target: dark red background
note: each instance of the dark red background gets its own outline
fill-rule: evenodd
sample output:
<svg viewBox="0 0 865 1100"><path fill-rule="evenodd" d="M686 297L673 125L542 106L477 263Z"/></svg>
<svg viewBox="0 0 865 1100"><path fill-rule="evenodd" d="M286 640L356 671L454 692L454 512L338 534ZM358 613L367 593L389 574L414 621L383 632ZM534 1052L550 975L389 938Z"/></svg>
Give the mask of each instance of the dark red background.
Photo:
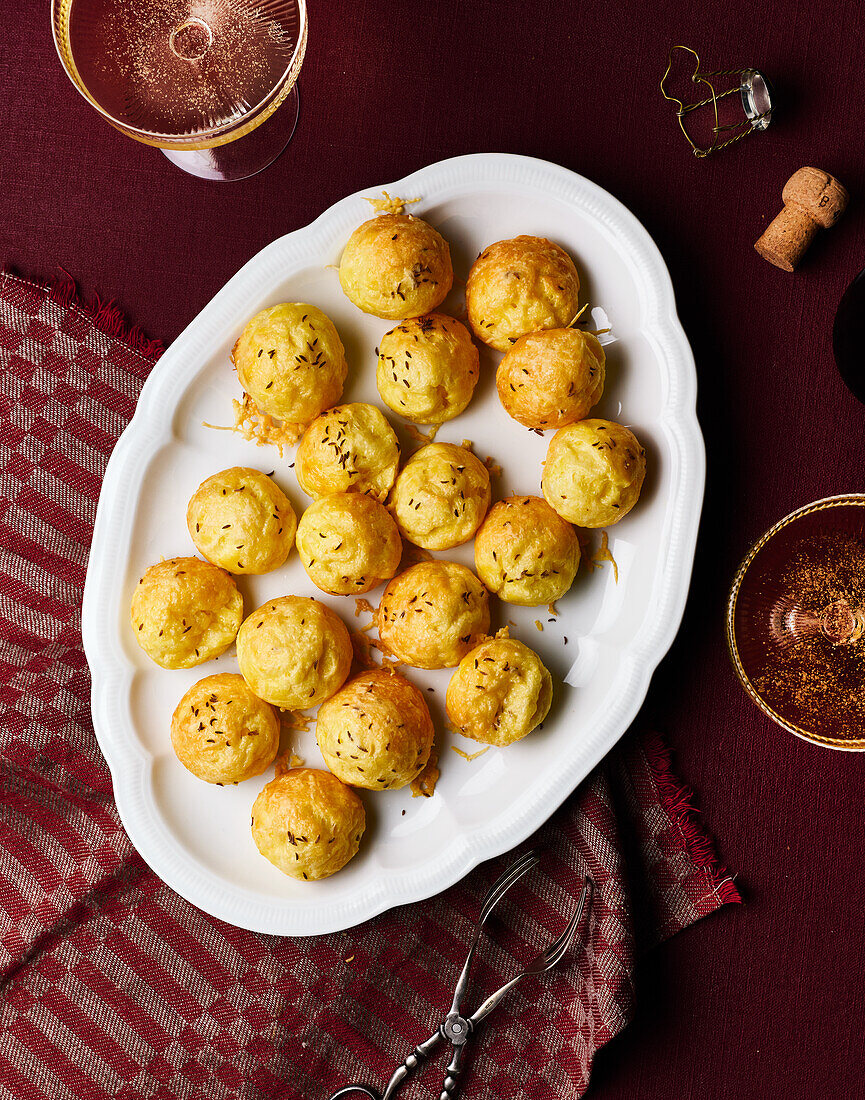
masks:
<svg viewBox="0 0 865 1100"><path fill-rule="evenodd" d="M47 0L16 0L0 13L1 263L49 280L62 264L79 279L82 291L114 298L149 334L170 342L237 268L271 239L305 224L346 193L381 184L443 157L475 151L511 151L551 159L590 177L625 202L652 232L669 265L699 371L699 408L709 459L706 503L690 602L679 638L654 680L645 713L675 745L680 772L691 781L747 900L655 950L640 969L638 1018L598 1060L592 1092L598 1100L862 1096L865 877L862 872L864 758L807 746L771 726L742 694L728 662L723 635L724 600L737 562L763 528L797 505L827 494L865 488L864 409L840 383L831 356L831 322L844 286L865 263L865 108L861 72L862 7L854 2L817 5L787 0L737 6L726 1L533 5L515 0L355 1L350 5L313 0L299 129L286 155L266 173L242 184L210 185L181 175L159 153L114 133L81 99L62 73L50 39ZM772 129L706 161L694 160L657 88L668 48L675 41L695 46L709 66L758 65L775 79L779 108ZM757 256L751 244L778 209L783 182L803 163L833 171L851 191L851 208L840 224L816 242L796 275L779 272Z"/></svg>

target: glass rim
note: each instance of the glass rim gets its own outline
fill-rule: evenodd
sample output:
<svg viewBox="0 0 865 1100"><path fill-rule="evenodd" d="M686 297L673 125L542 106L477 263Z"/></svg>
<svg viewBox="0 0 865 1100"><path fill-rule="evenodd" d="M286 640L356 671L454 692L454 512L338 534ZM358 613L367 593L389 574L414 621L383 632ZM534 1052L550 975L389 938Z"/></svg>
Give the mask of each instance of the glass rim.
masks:
<svg viewBox="0 0 865 1100"><path fill-rule="evenodd" d="M262 112L274 110L273 101L278 105L297 80L287 84L298 62L305 52L308 29L307 0L294 0L300 13L300 31L288 65L265 96L240 117L218 126L187 135L172 135L135 127L118 119L98 103L88 90L76 67L70 48L67 56L58 34L59 11L64 0L51 0L51 30L56 52L64 70L78 92L105 120L127 135L140 138L144 143L163 148L200 148L205 143L221 144L227 142L228 137L233 131L247 128ZM65 0L70 12L76 0ZM226 139L222 142L215 139Z"/></svg>
<svg viewBox="0 0 865 1100"><path fill-rule="evenodd" d="M742 560L734 577L728 597L726 615L726 637L728 653L740 683L750 698L764 714L785 730L810 743L842 751L855 752L865 751L865 736L857 740L831 738L806 730L785 718L771 707L762 697L749 678L740 657L736 640L735 617L738 598L744 578L758 554L780 531L803 516L841 506L865 507L865 493L844 493L822 498L797 508L779 520L754 542Z"/></svg>

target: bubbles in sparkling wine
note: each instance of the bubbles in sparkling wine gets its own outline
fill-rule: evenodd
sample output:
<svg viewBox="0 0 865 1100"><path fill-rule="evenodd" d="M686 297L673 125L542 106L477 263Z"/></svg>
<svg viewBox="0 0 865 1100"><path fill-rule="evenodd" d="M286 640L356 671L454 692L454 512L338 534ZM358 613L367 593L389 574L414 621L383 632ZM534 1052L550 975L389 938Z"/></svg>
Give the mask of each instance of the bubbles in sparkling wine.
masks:
<svg viewBox="0 0 865 1100"><path fill-rule="evenodd" d="M169 37L169 46L176 56L182 59L192 61L200 60L206 54L213 42L213 33L208 24L198 18L191 18L186 20L173 30Z"/></svg>
<svg viewBox="0 0 865 1100"><path fill-rule="evenodd" d="M71 0L69 22L69 43L80 77L92 98L118 122L146 133L179 136L207 132L243 119L260 105L280 83L292 61L302 27L298 0L136 0Z"/></svg>

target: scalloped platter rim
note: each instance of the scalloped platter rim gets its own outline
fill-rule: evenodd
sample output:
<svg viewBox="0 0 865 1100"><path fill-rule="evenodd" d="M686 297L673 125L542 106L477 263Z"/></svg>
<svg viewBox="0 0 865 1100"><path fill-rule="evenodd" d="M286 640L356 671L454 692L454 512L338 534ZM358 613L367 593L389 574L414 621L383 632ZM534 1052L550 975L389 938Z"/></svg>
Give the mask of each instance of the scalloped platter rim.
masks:
<svg viewBox="0 0 865 1100"><path fill-rule="evenodd" d="M671 281L661 255L644 228L624 206L597 185L555 164L510 154L473 154L439 162L398 181L344 198L309 225L274 241L249 261L216 295L155 365L108 464L100 498L83 601L82 634L91 674L95 734L110 767L119 814L134 845L154 871L184 898L223 921L260 932L288 935L319 934L352 927L393 906L423 900L449 887L482 861L511 849L543 824L625 732L645 698L651 676L678 630L689 586L705 480L705 455L695 410L696 373L693 355L677 317ZM335 266L350 231L371 214L365 199L384 190L404 198L421 197L411 211L429 219L451 244L455 271L463 280L476 254L492 241L525 233L551 237L574 256L589 304L605 309L617 340L608 346L607 391L594 413L630 424L648 451L649 472L640 504L608 534L619 580L609 565L580 575L557 612L499 604L493 621L538 650L558 684L554 706L542 729L508 749L491 749L470 762L451 748L470 754L482 747L444 731L443 697L450 672L406 672L426 689L439 733L442 775L433 798L412 798L408 790L364 794L369 824L359 855L339 874L317 883L296 883L258 856L249 831L249 808L268 775L223 789L200 783L172 755L167 729L174 706L189 685L209 672L237 670L233 652L197 669L165 673L138 651L128 625L129 600L142 569L161 557L195 553L185 529L185 503L204 476L231 465L251 465L273 474L299 513L305 503L287 456L202 424L231 422L231 398L240 392L228 358L231 346L251 314L277 301L312 301L332 317L346 345L350 372L343 400L380 401L374 387L374 348L393 323L362 315L340 292ZM506 417L493 385L496 356L481 349L481 381L470 409L441 429L437 439L458 443L468 436L482 459L489 454L503 467L493 494L538 493L541 463L551 432L541 439ZM290 592L321 597L357 629L352 600L318 594L293 553L283 569L264 577L240 577L247 612L274 595ZM297 734L296 752L312 766L321 765L312 731ZM471 545L445 555L472 564ZM458 279L444 310L460 310ZM407 444L406 426L394 425Z"/></svg>

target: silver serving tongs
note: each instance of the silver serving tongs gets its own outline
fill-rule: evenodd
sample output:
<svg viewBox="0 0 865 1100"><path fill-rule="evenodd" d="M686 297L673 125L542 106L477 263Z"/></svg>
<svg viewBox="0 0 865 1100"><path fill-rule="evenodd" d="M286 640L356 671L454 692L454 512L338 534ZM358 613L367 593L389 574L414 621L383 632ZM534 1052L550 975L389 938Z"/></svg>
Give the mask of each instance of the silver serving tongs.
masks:
<svg viewBox="0 0 865 1100"><path fill-rule="evenodd" d="M477 1024L487 1016L522 978L531 975L537 976L555 967L567 952L581 921L587 899L593 888L592 880L586 876L576 909L562 934L513 978L486 999L471 1016L462 1016L460 1008L468 983L474 954L484 925L492 910L505 894L524 874L537 865L540 857L536 850L531 850L522 856L506 870L491 888L484 899L467 957L456 987L451 1009L438 1029L412 1051L395 1071L382 1093L367 1085L357 1083L346 1086L334 1093L330 1100L339 1100L353 1093L360 1093L372 1100L392 1100L406 1079L422 1065L441 1042L446 1039L454 1048L439 1100L454 1100L466 1045Z"/></svg>

